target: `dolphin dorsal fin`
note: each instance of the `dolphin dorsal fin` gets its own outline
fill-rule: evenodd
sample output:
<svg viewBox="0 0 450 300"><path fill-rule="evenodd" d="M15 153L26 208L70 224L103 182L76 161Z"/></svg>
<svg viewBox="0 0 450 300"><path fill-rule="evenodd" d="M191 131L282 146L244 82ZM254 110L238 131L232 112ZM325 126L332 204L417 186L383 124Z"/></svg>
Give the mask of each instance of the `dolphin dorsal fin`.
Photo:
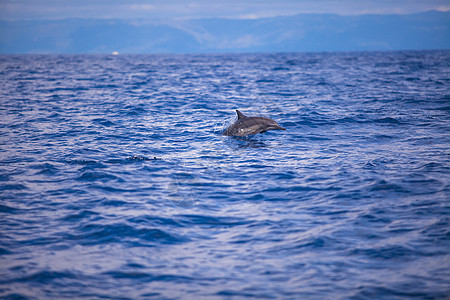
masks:
<svg viewBox="0 0 450 300"><path fill-rule="evenodd" d="M246 117L243 113L238 110L236 110L238 117L238 119L245 118Z"/></svg>

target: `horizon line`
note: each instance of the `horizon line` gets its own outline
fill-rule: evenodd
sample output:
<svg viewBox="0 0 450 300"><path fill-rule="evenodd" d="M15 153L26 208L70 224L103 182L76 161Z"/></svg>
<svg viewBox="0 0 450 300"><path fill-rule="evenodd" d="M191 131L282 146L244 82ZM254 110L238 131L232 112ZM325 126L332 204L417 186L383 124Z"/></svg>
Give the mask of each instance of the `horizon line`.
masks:
<svg viewBox="0 0 450 300"><path fill-rule="evenodd" d="M154 23L159 22L197 20L219 19L232 20L253 20L270 19L284 17L292 17L306 15L316 15L339 16L345 17L368 16L405 16L436 12L437 13L450 13L450 7L443 9L433 9L415 12L405 13L371 13L367 12L358 14L354 13L345 14L341 13L329 13L309 12L289 14L283 14L271 16L267 16L255 17L247 15L232 17L221 16L189 17L175 17L147 18L143 17L139 18L123 17L65 17L57 18L59 17L41 18L19 18L15 19L7 18L0 18L0 22L10 22L33 21L55 21L78 20L112 20L146 22Z"/></svg>

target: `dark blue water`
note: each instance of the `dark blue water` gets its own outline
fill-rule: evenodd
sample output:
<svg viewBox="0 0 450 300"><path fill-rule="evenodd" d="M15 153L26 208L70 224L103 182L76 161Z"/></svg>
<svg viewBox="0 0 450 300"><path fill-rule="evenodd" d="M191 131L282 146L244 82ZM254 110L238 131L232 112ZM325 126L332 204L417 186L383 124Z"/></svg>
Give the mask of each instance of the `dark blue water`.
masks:
<svg viewBox="0 0 450 300"><path fill-rule="evenodd" d="M279 54L96 56L54 56L48 55L0 56L0 298L5 299L442 299L450 297L450 51L427 51L419 52L396 52ZM247 138L224 137L220 133L236 119L235 108L250 116L259 115L275 119L287 131L272 131Z"/></svg>

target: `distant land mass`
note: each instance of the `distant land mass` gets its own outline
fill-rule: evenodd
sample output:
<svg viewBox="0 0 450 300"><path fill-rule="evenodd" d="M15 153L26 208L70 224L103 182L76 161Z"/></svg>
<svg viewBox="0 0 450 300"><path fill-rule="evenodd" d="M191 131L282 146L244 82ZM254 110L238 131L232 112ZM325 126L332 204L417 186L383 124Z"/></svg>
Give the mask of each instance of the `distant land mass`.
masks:
<svg viewBox="0 0 450 300"><path fill-rule="evenodd" d="M402 15L368 15L348 16L329 14L304 14L289 16L255 19L233 19L217 18L154 22L143 20L115 20L81 19L8 21L0 21L0 54L68 54L89 53L96 54L117 52L134 54L149 53L211 53L234 52L306 52L331 51L400 50L450 49L450 12L429 11L421 13Z"/></svg>

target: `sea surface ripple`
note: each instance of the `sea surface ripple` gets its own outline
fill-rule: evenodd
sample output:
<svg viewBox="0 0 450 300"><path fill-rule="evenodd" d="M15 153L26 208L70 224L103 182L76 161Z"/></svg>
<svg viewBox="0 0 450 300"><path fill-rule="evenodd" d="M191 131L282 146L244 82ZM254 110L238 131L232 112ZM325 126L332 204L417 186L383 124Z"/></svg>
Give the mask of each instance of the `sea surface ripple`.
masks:
<svg viewBox="0 0 450 300"><path fill-rule="evenodd" d="M450 51L170 55L1 55L0 62L0 295L1 299L443 299L450 297ZM235 108L247 114L270 117L287 129L244 138L225 137L220 134L236 119Z"/></svg>

